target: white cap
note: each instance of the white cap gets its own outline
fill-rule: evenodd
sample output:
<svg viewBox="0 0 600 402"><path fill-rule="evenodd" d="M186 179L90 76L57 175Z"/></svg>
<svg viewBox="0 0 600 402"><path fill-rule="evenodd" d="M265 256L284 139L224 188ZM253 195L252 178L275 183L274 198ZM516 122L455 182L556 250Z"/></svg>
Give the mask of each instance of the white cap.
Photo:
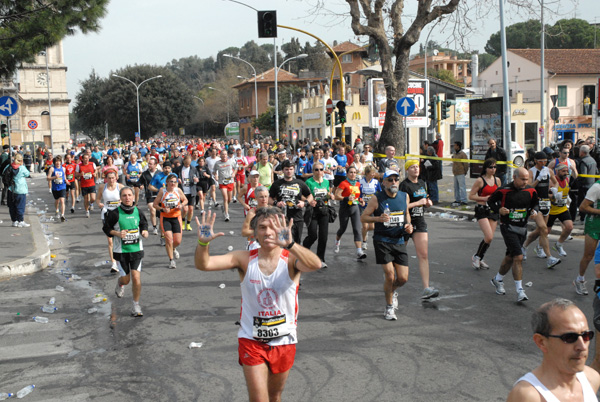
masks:
<svg viewBox="0 0 600 402"><path fill-rule="evenodd" d="M250 170L249 176L259 175L260 173L256 170L252 170L251 172Z"/></svg>

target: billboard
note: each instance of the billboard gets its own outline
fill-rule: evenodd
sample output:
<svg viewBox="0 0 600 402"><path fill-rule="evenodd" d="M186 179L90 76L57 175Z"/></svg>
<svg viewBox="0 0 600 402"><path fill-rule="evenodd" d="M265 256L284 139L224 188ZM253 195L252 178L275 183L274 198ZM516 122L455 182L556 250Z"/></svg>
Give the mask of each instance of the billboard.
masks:
<svg viewBox="0 0 600 402"><path fill-rule="evenodd" d="M407 127L428 127L429 125L427 114L429 95L429 80L425 79L409 79L406 97L412 98L416 106L414 114L405 118ZM387 106L387 99L383 79L379 78L368 79L369 123L370 128L377 128L382 127L385 121L385 114Z"/></svg>
<svg viewBox="0 0 600 402"><path fill-rule="evenodd" d="M383 79L375 78L368 80L368 91L369 113L369 124L370 128L377 128L383 125L384 120L385 122L385 113L387 106L387 101L385 88L383 83ZM381 121L380 120L380 112L384 112Z"/></svg>
<svg viewBox="0 0 600 402"><path fill-rule="evenodd" d="M470 107L469 103L470 99L468 98L458 98L457 96L455 107L455 129L469 129L469 121Z"/></svg>
<svg viewBox="0 0 600 402"><path fill-rule="evenodd" d="M240 130L239 129L239 122L229 122L225 127L225 134L226 138L230 139L239 139Z"/></svg>
<svg viewBox="0 0 600 402"><path fill-rule="evenodd" d="M494 98L474 99L470 100L469 105L470 113L469 117L470 135L470 158L483 161L489 147L488 142L490 138L495 139L498 147L504 148L503 143L503 97L496 97ZM482 164L473 164L470 170L470 178L478 178L482 170Z"/></svg>

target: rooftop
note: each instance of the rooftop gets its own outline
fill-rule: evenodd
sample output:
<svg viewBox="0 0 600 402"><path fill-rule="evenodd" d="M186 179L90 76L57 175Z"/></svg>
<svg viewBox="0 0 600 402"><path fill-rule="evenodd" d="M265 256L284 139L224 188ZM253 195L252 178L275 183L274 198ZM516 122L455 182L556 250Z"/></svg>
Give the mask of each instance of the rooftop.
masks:
<svg viewBox="0 0 600 402"><path fill-rule="evenodd" d="M600 71L600 49L545 49L545 68L553 73L560 74L598 74ZM541 66L541 54L540 49L508 49L509 51L530 61Z"/></svg>

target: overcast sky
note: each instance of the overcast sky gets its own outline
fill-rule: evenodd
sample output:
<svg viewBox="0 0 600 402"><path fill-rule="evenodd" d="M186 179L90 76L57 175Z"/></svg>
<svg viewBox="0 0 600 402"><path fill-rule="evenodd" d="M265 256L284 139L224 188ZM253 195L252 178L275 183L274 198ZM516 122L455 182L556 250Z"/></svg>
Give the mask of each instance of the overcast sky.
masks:
<svg viewBox="0 0 600 402"><path fill-rule="evenodd" d="M260 10L277 10L278 25L285 25L301 29L314 34L330 44L350 40L358 44L367 44L367 37L356 38L351 29L349 18L342 16L348 13L348 4L342 0L326 0L327 10L316 13L313 6L318 0L241 0L237 2L226 0L111 0L107 14L101 23L102 27L99 33L84 35L79 33L64 40L64 54L67 67L67 85L70 98L74 99L80 87L80 81L85 80L93 69L102 77L107 77L110 72L128 65L141 64L164 65L172 60L195 55L201 58L214 57L219 51L231 46L241 47L247 42L253 40L259 44L272 43L272 39L258 39L256 11L239 4L244 3ZM600 21L597 0L575 0L575 11L569 3L569 9L564 10L565 15L545 16L546 23L552 23L559 18L584 18L591 22L596 18ZM482 51L491 34L500 29L497 13L493 19L479 21L478 34L469 38L470 49ZM314 43L313 38L301 33L279 28L277 42L278 46L289 41L293 37L299 38L302 45L307 41ZM448 34L434 29L430 39L443 43L448 40ZM415 14L417 0L406 0L405 13L408 17ZM506 21L507 25L523 20L525 17L514 17ZM426 27L421 38L423 42L430 29ZM554 0L545 0L547 4ZM465 0L471 3L476 0ZM563 4L569 1L561 0Z"/></svg>

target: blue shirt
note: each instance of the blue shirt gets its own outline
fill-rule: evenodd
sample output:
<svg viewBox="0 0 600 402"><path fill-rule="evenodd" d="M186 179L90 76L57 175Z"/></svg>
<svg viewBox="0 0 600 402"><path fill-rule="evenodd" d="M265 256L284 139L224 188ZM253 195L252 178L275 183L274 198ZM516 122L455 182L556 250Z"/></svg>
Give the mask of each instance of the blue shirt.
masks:
<svg viewBox="0 0 600 402"><path fill-rule="evenodd" d="M346 174L347 156L345 154L343 155L336 154L334 157L339 166L343 167L343 169L340 168L339 170L336 168L334 175L339 176L346 176Z"/></svg>
<svg viewBox="0 0 600 402"><path fill-rule="evenodd" d="M166 178L169 176L163 172L157 172L154 176L150 184L160 190L166 183ZM179 177L174 173L170 173L177 177Z"/></svg>
<svg viewBox="0 0 600 402"><path fill-rule="evenodd" d="M144 156L149 152L148 149L149 148L143 147L141 148L139 149L141 150L139 150L142 156L142 157L146 157Z"/></svg>
<svg viewBox="0 0 600 402"><path fill-rule="evenodd" d="M306 163L303 173L304 173L308 174L313 173L313 166L315 162L313 157ZM322 159L317 161L321 163L322 164L324 164L324 162Z"/></svg>

